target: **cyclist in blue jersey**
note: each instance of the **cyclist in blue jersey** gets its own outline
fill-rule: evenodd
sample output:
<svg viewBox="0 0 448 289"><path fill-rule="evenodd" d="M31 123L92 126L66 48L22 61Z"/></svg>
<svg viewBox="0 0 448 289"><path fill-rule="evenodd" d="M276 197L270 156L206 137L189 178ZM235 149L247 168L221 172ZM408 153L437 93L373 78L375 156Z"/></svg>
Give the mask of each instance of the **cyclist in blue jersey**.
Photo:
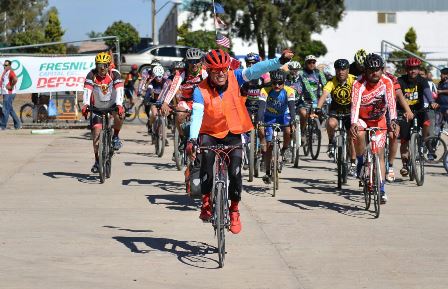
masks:
<svg viewBox="0 0 448 289"><path fill-rule="evenodd" d="M291 124L295 117L295 92L293 88L284 85L286 78L285 72L281 70L277 70L272 72L271 73L271 81L272 87L262 89L260 95L258 114L257 118L258 122L262 122L271 124L276 123L283 125ZM266 170L266 175L263 177L263 181L268 184L271 182L270 164L272 157L272 145L267 146L267 142L271 142L273 130L271 126L266 128L260 127L259 132L260 141ZM283 146L281 151L282 157L288 148L291 140L291 127L283 127Z"/></svg>

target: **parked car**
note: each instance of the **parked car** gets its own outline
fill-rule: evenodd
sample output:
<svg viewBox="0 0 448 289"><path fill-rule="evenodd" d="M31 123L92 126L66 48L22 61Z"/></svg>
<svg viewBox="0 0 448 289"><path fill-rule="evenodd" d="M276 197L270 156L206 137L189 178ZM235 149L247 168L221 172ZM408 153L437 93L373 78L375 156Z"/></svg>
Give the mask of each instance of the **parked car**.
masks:
<svg viewBox="0 0 448 289"><path fill-rule="evenodd" d="M149 66L151 62L155 59L159 60L164 67L170 67L173 61L180 61L184 59L186 52L190 47L185 46L173 45L157 45L145 49L134 54L123 54L122 57L121 72L125 73L129 72L132 64L137 64L140 72Z"/></svg>

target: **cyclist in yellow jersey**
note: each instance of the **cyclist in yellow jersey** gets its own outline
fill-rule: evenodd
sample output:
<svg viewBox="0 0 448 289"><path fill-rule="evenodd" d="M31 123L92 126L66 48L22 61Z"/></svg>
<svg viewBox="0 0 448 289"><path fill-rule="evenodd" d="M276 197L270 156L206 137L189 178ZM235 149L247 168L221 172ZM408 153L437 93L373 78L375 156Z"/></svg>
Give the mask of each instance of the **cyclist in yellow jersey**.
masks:
<svg viewBox="0 0 448 289"><path fill-rule="evenodd" d="M351 110L351 94L352 86L357 77L349 73L349 61L345 59L339 59L335 61L334 66L336 74L324 87L322 96L319 99L316 112L320 112L329 95L332 99L329 110L330 114L350 114ZM335 131L338 126L338 120L331 116L326 123L326 127L329 141L328 154L331 159L334 155L334 146L333 146ZM351 166L349 170L350 175L354 175L356 171L356 154L355 154L353 142L349 139L350 147L350 152ZM350 126L350 115L345 119L343 120L348 133Z"/></svg>

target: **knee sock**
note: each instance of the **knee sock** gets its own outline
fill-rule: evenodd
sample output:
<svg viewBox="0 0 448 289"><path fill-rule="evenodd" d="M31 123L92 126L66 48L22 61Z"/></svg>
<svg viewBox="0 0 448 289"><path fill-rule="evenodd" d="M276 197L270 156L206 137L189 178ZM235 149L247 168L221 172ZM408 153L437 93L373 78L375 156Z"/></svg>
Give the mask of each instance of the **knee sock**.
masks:
<svg viewBox="0 0 448 289"><path fill-rule="evenodd" d="M120 130L118 129L114 129L114 135L112 136L117 137L118 137Z"/></svg>
<svg viewBox="0 0 448 289"><path fill-rule="evenodd" d="M233 201L232 199L230 207L230 211L238 211L239 209L238 204L240 203L237 201Z"/></svg>

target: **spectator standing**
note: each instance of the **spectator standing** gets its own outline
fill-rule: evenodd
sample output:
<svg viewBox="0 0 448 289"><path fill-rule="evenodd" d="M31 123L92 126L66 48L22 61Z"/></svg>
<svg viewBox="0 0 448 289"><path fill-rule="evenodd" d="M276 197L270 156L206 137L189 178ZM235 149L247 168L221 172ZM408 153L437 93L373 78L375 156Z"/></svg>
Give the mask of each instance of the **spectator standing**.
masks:
<svg viewBox="0 0 448 289"><path fill-rule="evenodd" d="M438 96L436 101L440 106L440 111L444 116L446 121L448 118L448 68L443 68L441 71L441 79L439 83L437 88L438 90Z"/></svg>
<svg viewBox="0 0 448 289"><path fill-rule="evenodd" d="M5 60L3 65L4 69L1 75L0 80L0 89L3 96L3 118L0 124L0 129L5 130L7 126L10 114L13 119L15 129L20 129L22 126L20 121L17 115L14 110L13 105L14 100L16 95L16 91L15 86L17 82L17 76L11 68L11 60Z"/></svg>

